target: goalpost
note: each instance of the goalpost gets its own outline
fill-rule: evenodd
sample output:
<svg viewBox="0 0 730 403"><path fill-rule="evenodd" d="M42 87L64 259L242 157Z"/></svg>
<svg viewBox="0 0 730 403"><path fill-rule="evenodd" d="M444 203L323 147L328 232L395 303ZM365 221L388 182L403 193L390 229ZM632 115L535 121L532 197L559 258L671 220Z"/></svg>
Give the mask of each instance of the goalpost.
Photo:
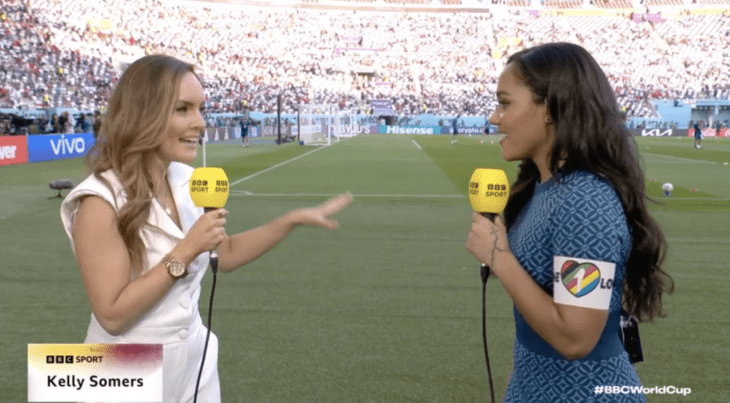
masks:
<svg viewBox="0 0 730 403"><path fill-rule="evenodd" d="M344 109L340 110L339 106L335 104L300 104L298 114L298 130L300 141L307 145L319 145L330 144L334 141L338 141L342 138L348 138L358 135L357 122L357 115L354 110Z"/></svg>
<svg viewBox="0 0 730 403"><path fill-rule="evenodd" d="M340 108L334 104L300 104L298 114L298 132L300 141L306 145L327 145L331 144L333 137L337 139L336 135L339 131L339 123L337 117Z"/></svg>
<svg viewBox="0 0 730 403"><path fill-rule="evenodd" d="M337 125L336 135L338 139L342 137L347 138L353 137L358 135L357 115L354 110L343 109L343 110L338 111L337 118Z"/></svg>

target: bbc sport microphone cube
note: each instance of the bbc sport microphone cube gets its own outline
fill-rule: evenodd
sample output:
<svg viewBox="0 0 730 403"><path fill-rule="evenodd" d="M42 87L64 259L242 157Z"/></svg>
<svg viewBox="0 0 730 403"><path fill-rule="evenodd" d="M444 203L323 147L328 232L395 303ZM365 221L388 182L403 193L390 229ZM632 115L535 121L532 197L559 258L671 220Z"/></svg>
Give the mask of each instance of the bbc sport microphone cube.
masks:
<svg viewBox="0 0 730 403"><path fill-rule="evenodd" d="M195 169L191 177L189 187L192 200L197 207L203 207L208 209L223 208L227 200L229 193L229 186L228 179L223 169L215 167L204 167Z"/></svg>
<svg viewBox="0 0 730 403"><path fill-rule="evenodd" d="M473 173L469 185L469 199L472 206L475 211L481 213L487 213L492 215L501 214L506 206L509 195L509 184L507 176L504 171L499 169L477 168Z"/></svg>

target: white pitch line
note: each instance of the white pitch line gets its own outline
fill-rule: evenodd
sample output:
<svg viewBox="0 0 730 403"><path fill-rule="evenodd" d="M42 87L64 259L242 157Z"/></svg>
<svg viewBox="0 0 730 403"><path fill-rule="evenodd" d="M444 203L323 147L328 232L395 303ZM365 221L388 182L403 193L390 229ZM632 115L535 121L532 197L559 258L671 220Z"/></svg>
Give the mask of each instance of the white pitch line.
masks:
<svg viewBox="0 0 730 403"><path fill-rule="evenodd" d="M254 177L283 165L320 150L330 146L329 144L324 146L320 147L306 153L302 154L290 159L260 171L254 173L250 175L235 181L230 184L230 187Z"/></svg>
<svg viewBox="0 0 730 403"><path fill-rule="evenodd" d="M333 197L339 194L294 194L276 193L278 194L270 193L256 193L256 194L246 191L238 191L232 190L230 193L232 194L246 196L273 197ZM400 194L353 194L353 197L382 197L411 198L466 198L466 195L432 195Z"/></svg>
<svg viewBox="0 0 730 403"><path fill-rule="evenodd" d="M703 163L708 164L720 164L718 163L713 161L709 161L693 159L679 157L656 154L642 152L641 154L646 155L654 156L657 157L661 157L680 160L691 162Z"/></svg>
<svg viewBox="0 0 730 403"><path fill-rule="evenodd" d="M422 150L422 148L416 141L412 139L412 141L416 146L419 150Z"/></svg>

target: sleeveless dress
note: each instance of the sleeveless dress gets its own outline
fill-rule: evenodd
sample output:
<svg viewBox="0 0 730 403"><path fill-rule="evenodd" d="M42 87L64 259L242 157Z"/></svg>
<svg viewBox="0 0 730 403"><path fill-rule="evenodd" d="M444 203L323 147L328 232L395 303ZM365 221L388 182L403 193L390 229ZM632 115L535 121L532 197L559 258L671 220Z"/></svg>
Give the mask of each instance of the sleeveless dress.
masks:
<svg viewBox="0 0 730 403"><path fill-rule="evenodd" d="M191 262L188 268L190 274L184 278L177 280L174 286L157 304L122 335L116 336L107 333L92 312L85 343L94 344L113 344L130 343L163 344L163 385L164 403L192 402L201 361L207 329L203 324L199 312L199 300L202 280L209 262L209 254L203 253ZM148 265L143 272L147 271L159 263L184 237L195 222L203 213L203 209L194 205L188 191L188 184L194 168L174 161L168 168L168 177L182 227L178 227L157 201L153 200L151 213L146 226L142 231ZM73 249L73 221L82 197L91 195L100 197L108 202L117 212L126 201L126 195L117 177L110 169L101 175L115 188L113 192L92 174L71 191L64 200L61 207L61 218ZM198 394L198 402L220 402L220 388L217 368L218 342L216 335L211 333Z"/></svg>

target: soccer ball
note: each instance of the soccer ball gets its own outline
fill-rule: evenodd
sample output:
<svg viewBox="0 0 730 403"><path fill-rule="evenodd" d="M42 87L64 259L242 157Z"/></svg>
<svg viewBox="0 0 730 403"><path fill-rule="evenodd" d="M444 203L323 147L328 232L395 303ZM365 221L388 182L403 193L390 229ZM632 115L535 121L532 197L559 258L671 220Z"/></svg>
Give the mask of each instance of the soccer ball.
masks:
<svg viewBox="0 0 730 403"><path fill-rule="evenodd" d="M673 185L670 183L665 183L662 185L662 189L666 192L671 192L673 189Z"/></svg>

